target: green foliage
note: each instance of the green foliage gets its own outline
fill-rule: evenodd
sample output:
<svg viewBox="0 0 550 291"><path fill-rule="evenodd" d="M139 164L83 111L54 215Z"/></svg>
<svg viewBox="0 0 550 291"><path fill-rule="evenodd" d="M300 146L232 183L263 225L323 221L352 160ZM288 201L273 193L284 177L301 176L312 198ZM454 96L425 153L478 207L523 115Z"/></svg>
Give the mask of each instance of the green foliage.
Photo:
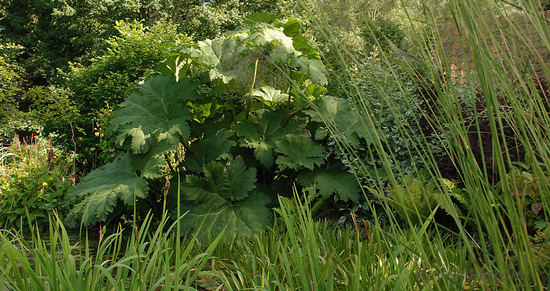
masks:
<svg viewBox="0 0 550 291"><path fill-rule="evenodd" d="M66 207L72 207L71 213L80 213L85 214L81 217L76 218L87 224L92 224L101 221L107 220L109 214L115 212L115 207L120 199L126 206L133 206L136 198L144 198L148 190L148 185L144 175L148 172L144 172L139 175L135 173L135 168L129 163L128 158L124 157L117 160L93 171L88 175L75 187L71 189L71 195L67 197L65 203ZM69 221L73 220L73 217L69 217Z"/></svg>
<svg viewBox="0 0 550 291"><path fill-rule="evenodd" d="M376 21L367 20L365 27L362 33L362 37L364 38L367 52L372 52L379 51L388 52L400 47L402 43L404 38L404 34L399 25L393 22L389 21L380 20Z"/></svg>
<svg viewBox="0 0 550 291"><path fill-rule="evenodd" d="M157 76L144 83L136 86L136 91L114 112L109 131L118 132L116 142L122 146L126 140L130 140L130 145L124 148L130 150L134 153L144 153L148 151L150 146L161 142L175 150L179 141L188 137L190 133L188 123L194 116L185 106L186 102L195 100L199 97L193 93L199 85L186 78L177 83L172 76Z"/></svg>
<svg viewBox="0 0 550 291"><path fill-rule="evenodd" d="M223 34L224 32L233 30L242 25L247 15L258 13L269 13L274 15L273 18L281 18L292 13L292 9L295 4L293 1L283 0L266 1L260 0L225 0L221 1L183 1L175 6L173 18L175 22L180 23L179 29L196 40L213 39Z"/></svg>
<svg viewBox="0 0 550 291"><path fill-rule="evenodd" d="M70 93L65 89L52 86L47 87L39 86L34 86L9 99L8 104L15 105L9 115L1 117L2 123L0 127L0 133L11 137L17 134L29 133L44 134L54 134L56 143L62 144L65 148L73 148L71 141L71 122L78 114L76 107L69 97Z"/></svg>
<svg viewBox="0 0 550 291"><path fill-rule="evenodd" d="M69 92L65 89L54 86L30 86L26 80L26 75L22 67L14 62L14 58L19 54L22 48L17 46L0 44L0 52L3 52L3 56L0 56L0 135L12 138L17 134L28 133L29 137L32 132L38 134L42 133L47 134L55 132L59 137L68 141L70 138L69 121L77 115L77 111L74 104L69 98Z"/></svg>
<svg viewBox="0 0 550 291"><path fill-rule="evenodd" d="M83 57L89 54L93 57L105 46L103 40L116 35L115 22L122 20L144 20L148 26L160 20L170 18L173 6L171 1L153 0L119 1L103 0L99 1L93 0L46 1L38 0L27 1L19 0L12 0L0 2L0 11L4 14L0 18L0 25L4 38L8 41L24 47L23 52L18 59L30 76L34 77L37 85L43 85L56 76L58 68L64 71L68 68L68 62L81 61Z"/></svg>
<svg viewBox="0 0 550 291"><path fill-rule="evenodd" d="M30 139L28 143L15 138L9 147L3 147L0 153L0 209L2 214L0 218L0 225L4 228L16 228L21 229L29 222L41 228L47 226L48 216L57 212L61 217L67 208L63 207L62 203L66 194L73 182L71 174L72 162L71 157L51 145L51 139L49 143L42 138Z"/></svg>
<svg viewBox="0 0 550 291"><path fill-rule="evenodd" d="M297 120L293 120L288 123L285 120L285 110L277 110L275 111L260 111L256 114L252 115L250 120L244 120L234 127L236 132L240 137L239 144L243 146L249 147L254 149L254 156L266 167L271 167L275 161L274 149L277 147L276 142L280 141L285 136L301 133L300 126L305 125Z"/></svg>
<svg viewBox="0 0 550 291"><path fill-rule="evenodd" d="M206 234L218 233L225 228L234 235L238 234L250 238L257 230L265 228L271 221L270 209L266 207L271 201L256 185L256 168L247 169L244 159L239 156L232 160L228 160L224 163L220 162L214 162L204 165L202 176L186 175L186 181L182 185L182 197L189 202L183 204L183 211L190 210L182 224L183 230L187 232L196 231L203 221L206 228Z"/></svg>
<svg viewBox="0 0 550 291"><path fill-rule="evenodd" d="M537 222L544 220L547 214L543 208L543 190L539 188L540 186L530 169L523 164L519 163L518 166L512 166L509 172L505 175L504 179L495 185L495 190L500 195L502 200L506 200L505 195L512 195L514 199L514 206L522 209L521 213L523 214L525 220L525 224L530 234L535 234L537 231ZM510 187L510 193L506 193L505 187Z"/></svg>
<svg viewBox="0 0 550 291"><path fill-rule="evenodd" d="M320 86L326 82L325 72L317 52L305 43L296 20L279 21L269 15L261 14L250 17L250 24L219 38L174 50L166 61L160 65L158 73L151 74L144 83L137 85L131 96L114 111L109 130L120 147L128 153L123 158L94 171L68 195L67 204L82 201L72 214L75 219L87 213L83 221L89 224L110 219L117 215L118 198L126 202L121 209L134 205L129 199L132 194L136 202L145 196L157 195L135 185L145 177L153 183L158 176L146 176L148 162L136 163L136 159L148 161L159 161L157 169L162 169L171 186L166 199L171 210L181 200L182 209L190 212L181 226L185 232L196 231L204 220L208 237L228 226L231 233L249 236L269 225L272 216L270 208L275 194L286 195L299 173L315 170L317 174L301 186L318 185L323 196L328 197L336 193L335 200L358 200L359 187L347 186L344 192L322 181L328 154L318 141L312 139L309 127L319 128L319 122L310 120L302 111L308 107L310 100L327 91ZM331 168L330 173L347 182L353 182L353 176L340 168ZM345 101L340 101L341 108L352 107ZM127 177L127 181L111 178L117 175ZM345 116L334 117L337 123Z"/></svg>
<svg viewBox="0 0 550 291"><path fill-rule="evenodd" d="M462 192L463 190L456 187L455 183L442 178L434 180L427 176L421 176L417 178L409 176L404 176L401 183L393 188L389 189L389 197L384 197L380 194L376 194L381 199L386 199L389 203L399 214L405 220L410 220L412 224L422 223L439 207L450 215L457 215L464 220L465 217L460 208L449 198L453 198L464 206L468 205L466 197Z"/></svg>
<svg viewBox="0 0 550 291"><path fill-rule="evenodd" d="M361 191L357 182L354 176L347 172L343 171L337 167L333 167L321 170L316 170L309 172L303 172L298 177L299 182L304 185L315 185L319 189L319 193L323 198L328 198L334 194L334 200L339 200L345 202L351 201L352 202L359 202Z"/></svg>
<svg viewBox="0 0 550 291"><path fill-rule="evenodd" d="M17 110L17 105L14 98L20 93L21 89L23 69L16 64L14 64L8 59L3 56L0 56L0 120L3 120L2 124L7 124L6 119L10 117L11 114ZM9 51L11 47L0 44L0 49L4 50L5 49ZM0 129L0 134L5 134L6 129Z"/></svg>
<svg viewBox="0 0 550 291"><path fill-rule="evenodd" d="M326 153L324 148L313 141L302 136L293 134L289 134L281 138L275 142L276 147L275 151L281 155L277 158L276 163L283 169L288 168L294 170L298 170L304 168L311 170L313 170L315 166L319 166L325 163Z"/></svg>
<svg viewBox="0 0 550 291"><path fill-rule="evenodd" d="M326 96L322 96L316 109L306 111L312 118L312 120L324 124L315 133L317 139L324 139L328 137L337 143L344 144L354 147L358 147L362 140L366 145L371 145L376 135L376 131L369 132L367 127L363 124L368 121L361 116L360 112L352 108L350 101L345 99Z"/></svg>
<svg viewBox="0 0 550 291"><path fill-rule="evenodd" d="M196 290L193 286L198 286L204 278L212 277L211 272L203 270L207 263L211 262L212 254L220 242L222 234L210 242L209 246L205 248L194 238L176 239L174 234L164 230L174 228L176 224L170 225L165 215L157 227L153 230L150 214L138 228L137 224L134 229L128 233L120 227L111 234L106 234L105 228L99 232L99 237L87 232L79 236L66 230L59 216L50 216L49 231L45 235L33 229L30 230L31 239L16 231L0 231L0 248L4 251L0 252L0 287L21 290L29 289L36 290L78 290L87 291L108 289L121 290L150 290L173 289ZM92 240L96 239L97 246Z"/></svg>
<svg viewBox="0 0 550 291"><path fill-rule="evenodd" d="M95 155L99 154L101 159L112 160L109 156L112 146L108 143L112 136L106 136L110 115L114 106L121 102L131 94L133 86L140 80L145 73L164 59L168 50L186 42L187 38L177 33L174 25L162 22L157 22L149 27L138 21L131 22L117 21L116 28L119 34L106 40L107 48L100 57L93 59L89 65L81 64L72 64L70 73L65 75L66 82L73 93L72 99L77 104L81 116L76 120L75 125L79 130L77 137L78 148L82 151L84 160L90 162Z"/></svg>

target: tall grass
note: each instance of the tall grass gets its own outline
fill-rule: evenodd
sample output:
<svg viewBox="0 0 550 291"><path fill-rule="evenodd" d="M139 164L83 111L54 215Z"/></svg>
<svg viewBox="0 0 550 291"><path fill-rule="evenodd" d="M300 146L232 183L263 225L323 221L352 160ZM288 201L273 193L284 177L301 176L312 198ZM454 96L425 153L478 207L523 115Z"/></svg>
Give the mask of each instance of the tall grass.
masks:
<svg viewBox="0 0 550 291"><path fill-rule="evenodd" d="M49 235L46 240L37 232L33 232L32 242L28 243L17 234L10 232L0 232L0 289L5 290L175 290L195 290L197 277L207 274L203 269L222 236L218 236L206 249L201 249L194 238L184 240L185 247L177 248L176 240L171 230L176 223L165 229L167 217L163 219L157 229L153 231L150 224L152 217L148 216L139 229L132 233L129 239L124 238L122 229L100 240L97 250L93 253L87 240L84 247L74 251L76 246L70 244L67 233L60 219L56 217L51 217Z"/></svg>
<svg viewBox="0 0 550 291"><path fill-rule="evenodd" d="M535 63L541 64L542 78L550 77L543 50L550 48L547 22L538 1L526 1L514 9L502 2L461 0L449 2L449 10L458 29L462 46L472 55L472 62L465 68L469 78L465 84L453 79L452 65L443 53L445 48L441 40L441 23L437 23L429 7L425 7L424 19L418 24L418 15L408 15L404 22L416 52L407 61L388 52L381 51L377 60L367 64L346 50L332 32L329 23L323 22L322 10L311 16L324 39L332 40L332 51L338 51L339 71L349 74L339 79L348 98L356 98L355 106L365 113L364 131L371 132L379 126L376 114L369 105L373 97L388 105L391 114L399 115L404 121L411 120L397 110L415 102L405 99L395 100L391 92L400 92L402 96L410 96L408 80L414 79L418 87L428 87L433 93L420 96L420 102L431 105L421 112L438 138L460 175L458 184L465 190L463 194L468 202L468 218L462 215L448 188L439 185L438 204L429 215L419 213L416 204L405 205L396 195L406 196L414 190L409 187L398 187L405 173L391 161L396 159L389 149L389 140L383 136L377 136L377 142L369 154L380 158L388 175L386 184L372 184L369 198L386 196L385 209L391 223L382 240L412 240L405 253L417 256L419 264L417 271L423 288L453 289L452 283L466 288L471 280L481 289L543 289L543 279L547 280L549 270L541 270L535 259L542 254L534 253L527 226L528 203L526 184L512 168L519 167L533 177L536 195L540 195L542 212L548 221L549 168L550 163L548 97L541 80L534 77L533 67ZM431 180L438 184L442 177L430 140L411 135L420 124L403 122L395 136L416 141L409 149L411 157L421 161L413 166L416 175L428 172ZM465 86L471 92L479 93L484 109L472 118L462 114L461 104ZM444 207L457 228L451 233L433 219L438 207ZM392 211L396 200L399 207L411 209L420 216L420 223L408 216L401 217L406 223L402 226ZM492 152L475 152L477 147L483 149L482 136L490 133ZM347 153L348 159L361 161L353 149L343 142L341 146ZM468 275L455 277L463 282L439 280L454 272ZM516 146L511 146L509 133L505 132L506 124L512 128ZM366 81L374 87L370 92L363 91L360 81ZM526 17L528 25L516 26L517 17ZM524 153L517 162L513 157L519 148ZM441 234L454 236L453 247ZM351 66L363 68L363 72L356 73L349 70ZM393 197L387 189L400 189ZM489 133L483 125L481 120L489 122ZM403 9L407 13L407 1L402 1ZM424 276L431 269L436 276ZM478 134L472 145L469 137ZM492 160L492 165L479 161ZM420 66L424 72L419 79ZM377 181L381 177L367 177ZM422 230L410 234L411 229ZM538 37L533 40L533 29ZM379 63L374 70L372 63ZM375 72L382 68L385 72Z"/></svg>

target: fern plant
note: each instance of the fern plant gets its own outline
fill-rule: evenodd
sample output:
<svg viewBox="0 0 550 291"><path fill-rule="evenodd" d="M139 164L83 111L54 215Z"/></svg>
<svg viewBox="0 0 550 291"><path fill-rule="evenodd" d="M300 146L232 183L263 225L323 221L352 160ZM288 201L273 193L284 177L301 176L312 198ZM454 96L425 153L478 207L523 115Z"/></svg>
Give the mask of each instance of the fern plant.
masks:
<svg viewBox="0 0 550 291"><path fill-rule="evenodd" d="M176 210L178 192L184 210L189 212L181 224L184 231L193 232L204 222L205 235L213 235L228 226L226 233L249 235L268 226L272 217L271 207L276 206L277 195L290 195L294 182L303 187L316 186L322 199L353 201L359 200L360 189L354 177L342 163L323 148L329 138L326 120L311 108L326 108L334 125L348 127L350 137L366 142L367 136L358 134L354 126L362 117L347 100L325 95L326 72L317 53L301 35L302 25L295 19L278 20L268 13L250 16L245 26L218 38L179 48L169 53L166 60L138 86L124 103L115 108L108 133L116 144L125 152L113 162L91 172L67 195L66 204L72 206L71 220L91 224L109 221L140 203L144 208L157 206L143 204L152 197L161 197L162 190L155 186L167 178L171 186L166 197L172 207ZM337 110L346 110L344 115Z"/></svg>
<svg viewBox="0 0 550 291"><path fill-rule="evenodd" d="M423 222L427 218L435 211L439 208L443 209L446 213L452 216L457 215L462 218L466 218L459 206L467 206L468 202L465 195L462 193L463 189L457 188L455 183L443 178L432 179L423 175L416 177L405 175L402 178L400 183L388 190L388 196L377 194L378 198L385 199L393 207L404 220L409 220L414 224Z"/></svg>

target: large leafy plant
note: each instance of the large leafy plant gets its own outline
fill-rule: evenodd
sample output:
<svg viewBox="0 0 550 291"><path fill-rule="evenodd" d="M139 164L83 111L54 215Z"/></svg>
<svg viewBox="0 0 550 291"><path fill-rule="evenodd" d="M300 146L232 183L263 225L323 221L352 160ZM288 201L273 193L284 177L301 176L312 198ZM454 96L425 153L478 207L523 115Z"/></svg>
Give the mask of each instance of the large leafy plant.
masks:
<svg viewBox="0 0 550 291"><path fill-rule="evenodd" d="M114 111L109 131L115 143L125 152L113 162L90 173L67 196L66 205L73 205L72 219L89 224L110 220L153 197L159 197L156 202L166 201L174 208L179 200L182 208L188 212L181 224L184 231L195 231L203 222L208 234L216 233L227 226L235 234L248 235L266 227L270 222L276 195L289 194L294 183L303 187L317 186L322 199L333 198L337 200L358 201L360 189L342 163L331 156L324 148L330 137L326 134L314 138L313 132L329 132L330 122L339 126L354 126L350 122L359 122L361 115L352 109L349 102L333 97L318 98L325 93L326 73L318 54L301 34L301 24L293 19L280 21L267 14L252 15L242 28L215 39L180 48L171 52L155 73L147 77L145 82L138 85L132 95ZM346 110L346 116L335 115L328 121L317 116L315 108L328 107L335 111L334 102ZM164 199L155 185L167 178L171 186ZM366 136L355 133L354 138L364 141Z"/></svg>

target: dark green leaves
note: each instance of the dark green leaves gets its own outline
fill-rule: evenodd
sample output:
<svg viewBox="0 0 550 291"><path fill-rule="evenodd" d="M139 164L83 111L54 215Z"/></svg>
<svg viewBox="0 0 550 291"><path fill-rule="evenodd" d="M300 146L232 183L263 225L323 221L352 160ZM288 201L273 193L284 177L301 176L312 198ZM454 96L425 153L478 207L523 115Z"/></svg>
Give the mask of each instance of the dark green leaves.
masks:
<svg viewBox="0 0 550 291"><path fill-rule="evenodd" d="M271 201L268 197L256 190L256 169L247 169L243 157L238 157L233 160L230 159L226 162L219 161L208 164L203 167L203 177L188 175L182 189L182 194L188 202L182 205L185 209L190 211L182 222L182 227L188 231L196 230L199 225L204 221L208 233L212 234L220 231L226 227L230 228L229 234L236 231L241 235L247 236L253 234L256 230L263 229L268 225L271 219L271 211L265 206Z"/></svg>
<svg viewBox="0 0 550 291"><path fill-rule="evenodd" d="M197 178L193 175L189 175L186 180L186 184L183 190L188 198L196 202L203 202L210 199L212 195L230 202L241 200L247 197L249 192L255 188L256 176L256 169L247 169L242 156L237 158L224 164L220 162L213 162L204 166L203 170L204 178Z"/></svg>
<svg viewBox="0 0 550 291"><path fill-rule="evenodd" d="M241 138L239 141L240 144L247 147L254 148L254 156L266 167L271 167L275 161L274 150L276 141L280 140L284 136L288 134L300 134L300 128L301 124L295 120L292 120L285 124L285 110L278 110L276 111L261 111L256 115L252 116L251 120L245 120L240 124L235 127L236 132Z"/></svg>
<svg viewBox="0 0 550 291"><path fill-rule="evenodd" d="M316 166L322 165L327 154L323 147L322 147L309 138L297 135L286 135L280 140L276 142L276 147L275 151L283 155L277 158L276 163L280 165L284 168L289 168L294 170L298 170L304 168L311 170Z"/></svg>
<svg viewBox="0 0 550 291"><path fill-rule="evenodd" d="M253 191L248 198L243 200L238 203L233 203L215 196L211 197L208 203L196 204L188 204L183 206L183 211L190 210L181 222L183 231L188 232L196 231L200 225L205 225L199 234L203 236L205 233L214 236L227 227L225 234L227 239L231 238L235 236L250 237L265 229L272 223L272 212L267 206L271 200L261 192Z"/></svg>
<svg viewBox="0 0 550 291"><path fill-rule="evenodd" d="M318 190L320 195L326 198L334 194L342 201L358 201L361 190L358 183L355 179L354 175L336 168L330 168L323 170L317 170L310 172L304 172L299 175L298 179L304 186L315 185Z"/></svg>
<svg viewBox="0 0 550 291"><path fill-rule="evenodd" d="M106 165L93 171L82 179L80 183L69 191L66 198L66 205L74 207L72 211L73 215L83 215L75 218L87 224L92 224L101 221L105 221L112 212L119 200L122 200L126 205L130 206L134 205L134 199L137 197L143 198L147 194L148 188L148 184L145 177L158 177L157 167L159 166L159 161L154 157L149 160L143 160L142 163L149 166L144 168L140 175L136 174L130 159L130 155L126 155L112 163Z"/></svg>
<svg viewBox="0 0 550 291"><path fill-rule="evenodd" d="M128 144L127 139L130 139L128 148L134 153L145 153L151 145L161 142L173 145L174 150L181 139L189 137L189 128L187 121L194 117L185 105L187 101L197 100L198 96L194 92L199 85L186 78L176 82L172 76L154 76L144 83L137 85L136 91L114 112L110 130L117 133L117 141L120 145Z"/></svg>
<svg viewBox="0 0 550 291"><path fill-rule="evenodd" d="M233 143L235 143L228 139L233 135L227 131L222 131L209 138L201 140L193 144L190 150L186 151L185 160L183 164L184 168L188 171L196 173L201 173L203 165L209 164L211 162L223 157L228 157L228 153Z"/></svg>
<svg viewBox="0 0 550 291"><path fill-rule="evenodd" d="M247 236L266 228L271 221L272 213L268 206L272 194L288 195L297 177L302 186L315 184L323 197L333 196L345 201L358 199L358 187L351 175L342 171L324 169L329 154L322 145L335 132L347 139L359 139L365 137L360 131L361 116L345 100L327 97L317 101L318 111L307 111L312 118L307 118L303 113L311 103L307 99L313 100L327 92L322 85L327 83L326 72L317 53L301 34L301 24L296 20L278 21L270 15L258 15L251 18L256 21L216 39L208 40L170 52L160 69L144 83L138 85L132 95L114 112L110 129L116 136L116 142L128 152L126 156L91 173L69 195L71 203L77 204L76 215L85 214L84 221L89 224L106 219L119 209L132 205L135 199L147 196L147 180L158 185L161 176L172 177L167 206L174 213L176 207L189 212L180 222L184 231L195 231L203 224L202 232L213 235L228 226L227 232ZM204 70L197 75L210 78L200 87L184 76L199 67ZM311 124L325 133L321 141L314 141L308 128ZM157 206L158 196L140 200L151 205L148 209ZM315 123L310 120L329 123L328 127ZM178 197L182 198L180 206L173 203ZM204 98L194 92L203 92Z"/></svg>

